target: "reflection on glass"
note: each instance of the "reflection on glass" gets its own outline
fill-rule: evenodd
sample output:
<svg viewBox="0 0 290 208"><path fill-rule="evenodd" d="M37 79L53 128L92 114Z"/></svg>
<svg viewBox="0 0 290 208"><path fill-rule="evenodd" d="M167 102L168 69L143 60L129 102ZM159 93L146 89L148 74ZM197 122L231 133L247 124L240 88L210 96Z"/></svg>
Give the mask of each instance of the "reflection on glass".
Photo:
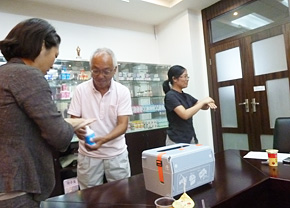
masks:
<svg viewBox="0 0 290 208"><path fill-rule="evenodd" d="M243 33L275 22L279 22L289 16L288 5L288 0L258 0L251 3L246 4L223 15L217 17L211 20L212 43Z"/></svg>
<svg viewBox="0 0 290 208"><path fill-rule="evenodd" d="M255 75L259 75L272 73L287 70L287 65L285 48L284 37L283 35L280 35L262 40L252 43L253 58Z"/></svg>
<svg viewBox="0 0 290 208"><path fill-rule="evenodd" d="M246 134L241 134L227 133L223 133L223 144L224 150L231 149L245 150L249 150L248 137L248 135Z"/></svg>
<svg viewBox="0 0 290 208"><path fill-rule="evenodd" d="M268 101L269 113L270 124L270 128L274 128L275 120L278 117L285 117L290 116L290 100L289 83L289 79L287 78L284 78L280 79L270 80L266 81L267 97Z"/></svg>
<svg viewBox="0 0 290 208"><path fill-rule="evenodd" d="M228 127L233 128L237 127L237 123L236 106L235 97L234 86L229 86L225 87L220 87L219 90L220 109L221 113L221 117L222 127Z"/></svg>
<svg viewBox="0 0 290 208"><path fill-rule="evenodd" d="M242 78L242 72L241 65L240 52L239 47L235 47L235 48L230 49L217 53L216 54L216 58L217 76L218 82Z"/></svg>
<svg viewBox="0 0 290 208"><path fill-rule="evenodd" d="M279 2L284 5L284 6L289 7L289 5L288 0L278 0L278 2Z"/></svg>
<svg viewBox="0 0 290 208"><path fill-rule="evenodd" d="M6 61L4 57L0 56L0 66L6 63Z"/></svg>
<svg viewBox="0 0 290 208"><path fill-rule="evenodd" d="M243 27L248 29L251 30L267 25L273 22L273 21L267 18L255 13L251 13L253 14L249 14L234 20L231 22L234 24L238 27Z"/></svg>
<svg viewBox="0 0 290 208"><path fill-rule="evenodd" d="M263 150L268 149L272 149L273 147L273 135L261 135L260 137L261 145L261 149Z"/></svg>

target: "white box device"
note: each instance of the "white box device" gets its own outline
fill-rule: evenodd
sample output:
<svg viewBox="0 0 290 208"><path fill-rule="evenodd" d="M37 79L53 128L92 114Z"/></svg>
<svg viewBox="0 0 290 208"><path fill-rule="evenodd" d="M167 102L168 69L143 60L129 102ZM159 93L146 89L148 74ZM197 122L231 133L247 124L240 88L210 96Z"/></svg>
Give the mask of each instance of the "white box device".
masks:
<svg viewBox="0 0 290 208"><path fill-rule="evenodd" d="M172 197L210 182L214 180L215 161L213 151L209 146L182 143L146 150L142 152L142 165L146 190L156 193L162 196L170 196Z"/></svg>

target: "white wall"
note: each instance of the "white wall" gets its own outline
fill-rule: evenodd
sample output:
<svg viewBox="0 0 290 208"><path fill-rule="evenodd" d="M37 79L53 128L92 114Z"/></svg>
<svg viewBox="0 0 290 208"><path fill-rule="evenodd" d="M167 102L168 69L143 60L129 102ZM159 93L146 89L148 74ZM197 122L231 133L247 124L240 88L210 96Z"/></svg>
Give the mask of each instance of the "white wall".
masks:
<svg viewBox="0 0 290 208"><path fill-rule="evenodd" d="M188 71L190 77L189 86L184 91L190 94L197 99L201 99L208 96L208 86L206 66L205 58L205 54L201 14L188 11L186 11L171 20L162 24L157 27L157 36L159 47L160 61L174 65L176 64L184 66ZM199 111L193 118L194 125L199 142L205 145L210 145L213 149L213 141L210 110L206 111Z"/></svg>
<svg viewBox="0 0 290 208"><path fill-rule="evenodd" d="M109 47L115 52L118 60L122 61L165 64L180 64L187 68L190 76L189 86L185 91L192 95L198 99L202 99L208 95L207 75L205 61L201 14L197 14L189 11L185 11L173 19L162 24L155 28L150 25L135 23L113 18L82 13L75 13L71 11L59 10L56 8L45 8L32 4L18 2L17 7L12 1L0 2L0 20L6 20L1 22L0 39L4 39L7 34L15 24L23 20L32 17L37 17L46 19L54 26L62 38L59 58L66 59L74 59L76 56L76 49L78 45L81 49L81 55L83 59L89 59L94 50L99 47ZM197 135L201 143L213 147L211 120L209 111L200 111L194 117L194 124Z"/></svg>
<svg viewBox="0 0 290 208"><path fill-rule="evenodd" d="M56 8L45 7L20 1L16 4L11 1L0 2L0 20L6 20L1 22L0 39L4 39L10 30L19 22L27 18L36 17L43 18L49 21L56 29L62 39L62 42L60 46L60 54L59 58L66 59L75 59L77 46L81 47L81 56L85 59L89 59L94 50L100 47L109 47L115 52L116 56L119 61L154 63L159 63L158 44L154 32L154 27L151 25L141 24L127 21L117 18L113 18L85 13L78 12L77 15L75 12L68 10L60 10Z"/></svg>

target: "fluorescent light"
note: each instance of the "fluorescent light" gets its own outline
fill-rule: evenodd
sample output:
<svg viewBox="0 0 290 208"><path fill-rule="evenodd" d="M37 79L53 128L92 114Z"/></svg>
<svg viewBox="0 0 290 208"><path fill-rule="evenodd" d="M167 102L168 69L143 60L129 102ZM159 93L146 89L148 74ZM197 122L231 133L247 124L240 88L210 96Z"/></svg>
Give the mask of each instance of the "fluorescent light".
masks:
<svg viewBox="0 0 290 208"><path fill-rule="evenodd" d="M170 8L174 6L183 0L142 0L142 1L150 3L157 5L166 7Z"/></svg>
<svg viewBox="0 0 290 208"><path fill-rule="evenodd" d="M231 21L231 23L235 25L235 26L247 28L251 30L267 25L273 22L273 21L267 18L255 13L251 13L253 14L249 14L235 20Z"/></svg>

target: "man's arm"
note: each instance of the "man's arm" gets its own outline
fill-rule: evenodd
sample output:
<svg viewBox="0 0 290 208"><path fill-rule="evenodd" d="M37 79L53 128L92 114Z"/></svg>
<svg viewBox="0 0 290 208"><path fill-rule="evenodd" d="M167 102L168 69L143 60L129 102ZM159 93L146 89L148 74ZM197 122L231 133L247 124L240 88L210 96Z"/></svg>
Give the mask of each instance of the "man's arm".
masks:
<svg viewBox="0 0 290 208"><path fill-rule="evenodd" d="M96 137L94 140L94 142L97 144L95 145L87 145L86 143L86 148L90 150L97 150L101 145L110 141L118 137L126 132L128 126L129 116L125 115L123 116L118 116L117 119L117 124L115 128L108 134L102 137Z"/></svg>

